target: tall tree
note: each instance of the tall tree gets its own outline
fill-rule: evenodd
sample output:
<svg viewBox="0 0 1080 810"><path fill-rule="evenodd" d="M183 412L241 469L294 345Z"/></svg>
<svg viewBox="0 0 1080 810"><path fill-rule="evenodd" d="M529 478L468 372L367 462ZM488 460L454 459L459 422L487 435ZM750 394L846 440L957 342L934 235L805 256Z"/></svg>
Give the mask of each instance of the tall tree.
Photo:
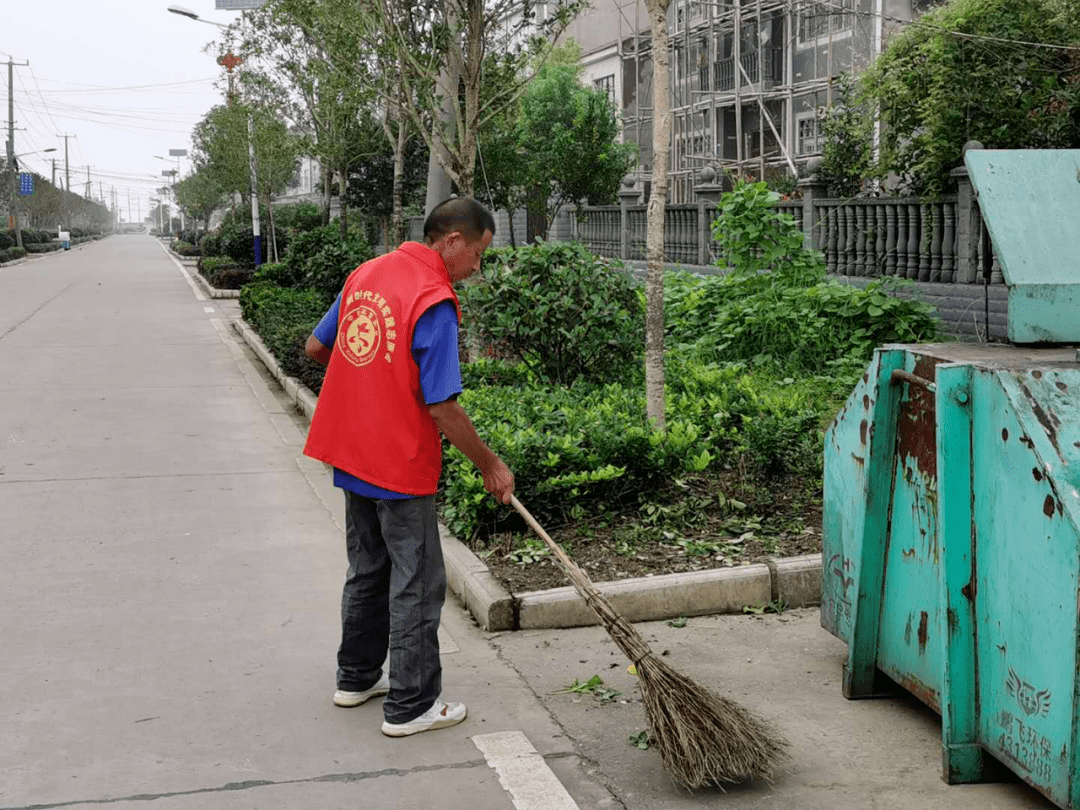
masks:
<svg viewBox="0 0 1080 810"><path fill-rule="evenodd" d="M664 273L664 226L667 200L669 159L672 128L669 54L668 11L670 0L646 0L651 29L651 48L653 67L653 129L652 184L647 210L646 333L645 360L646 382L646 411L648 419L661 431L665 426L664 308L663 303Z"/></svg>
<svg viewBox="0 0 1080 810"><path fill-rule="evenodd" d="M271 109L235 104L231 106L216 106L194 128L192 157L196 170L206 170L226 192L237 192L246 198L250 194L251 186L249 152L248 120L250 115L254 126L254 144L258 162L259 196L278 193L295 174L298 152L297 139Z"/></svg>
<svg viewBox="0 0 1080 810"><path fill-rule="evenodd" d="M531 203L541 206L549 224L562 206L569 204L603 205L615 202L620 182L636 161L636 145L620 143L621 127L606 92L581 85L580 48L572 41L562 48L565 53L541 66L522 97L517 125L518 152L524 157L521 166Z"/></svg>
<svg viewBox="0 0 1080 810"><path fill-rule="evenodd" d="M348 23L353 17L351 4L332 0L270 0L260 10L246 12L244 22L232 25L218 48L221 53L234 47L246 57L240 77L245 97L265 101L281 111L305 137L305 151L318 159L324 170L324 221L329 222L330 191L335 179L344 197L348 187L348 170L359 111L370 107L375 96L370 89L370 60L364 56ZM347 205L342 207L340 221L343 238L348 226Z"/></svg>
<svg viewBox="0 0 1080 810"><path fill-rule="evenodd" d="M545 19L537 20L532 0L429 0L429 5L419 6L409 0L380 0L362 4L360 14L369 37L368 47L383 54L392 61L403 92L383 87L378 90L388 104L399 103L463 196L474 196L479 132L520 96L536 71L528 69L525 57L531 49L542 49L548 38L556 38L585 5L587 0L562 0L545 6L551 12ZM483 92L485 57L492 48L521 57L524 69L486 98ZM448 124L441 114L445 100L454 109L453 122ZM458 77L447 87L445 77Z"/></svg>
<svg viewBox="0 0 1080 810"><path fill-rule="evenodd" d="M202 220L205 230L209 230L209 222L215 210L222 205L225 199L225 190L211 172L204 168L196 171L178 182L175 187L177 202L196 222L195 231L198 232L198 222Z"/></svg>
<svg viewBox="0 0 1080 810"><path fill-rule="evenodd" d="M864 100L879 109L883 128L880 171L898 173L917 195L931 195L951 189L950 171L962 161L962 144L974 138L989 148L1074 148L1080 145L1080 60L1072 46L1078 32L1070 26L1077 5L1072 1L1054 4L1053 0L954 0L927 13L917 26L910 27L894 38L860 83ZM1042 43L1042 48L1023 43Z"/></svg>

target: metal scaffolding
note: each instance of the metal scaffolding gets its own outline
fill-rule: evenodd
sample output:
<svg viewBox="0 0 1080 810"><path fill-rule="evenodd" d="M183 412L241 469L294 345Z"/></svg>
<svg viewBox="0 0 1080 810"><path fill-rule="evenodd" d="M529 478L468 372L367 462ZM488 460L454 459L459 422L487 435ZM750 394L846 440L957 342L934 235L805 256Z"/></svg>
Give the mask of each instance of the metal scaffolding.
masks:
<svg viewBox="0 0 1080 810"><path fill-rule="evenodd" d="M852 18L859 3L852 1L847 11L842 0L820 3L809 0L673 0L669 18L671 37L673 139L669 174L672 203L692 203L694 176L706 164L740 175L754 175L762 179L771 171L797 175L797 161L805 161L813 152L797 154L796 101L822 92L826 106L831 106L837 68L850 69L851 55L846 66L837 59L833 40L839 28L852 29ZM634 59L634 78L638 84L633 111L624 118L628 134L635 131L640 145L644 127L651 127L651 107L641 105L651 96L651 87L642 86L641 65L647 54L648 36L620 37L620 57ZM799 77L794 70L798 37L812 29L815 45L798 47L808 66ZM825 22L800 32L801 16ZM634 48L630 54L624 50L624 42ZM839 25L830 18L844 18Z"/></svg>

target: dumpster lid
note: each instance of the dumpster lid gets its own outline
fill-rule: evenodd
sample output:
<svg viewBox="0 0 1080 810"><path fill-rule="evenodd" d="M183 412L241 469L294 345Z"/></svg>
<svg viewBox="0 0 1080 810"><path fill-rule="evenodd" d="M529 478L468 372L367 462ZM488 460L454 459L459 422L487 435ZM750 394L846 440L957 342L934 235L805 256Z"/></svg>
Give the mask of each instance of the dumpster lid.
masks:
<svg viewBox="0 0 1080 810"><path fill-rule="evenodd" d="M965 153L965 161L1009 291L1009 338L1018 342L1080 342L1080 320L1072 310L1080 296L1080 220L1080 150L972 150Z"/></svg>

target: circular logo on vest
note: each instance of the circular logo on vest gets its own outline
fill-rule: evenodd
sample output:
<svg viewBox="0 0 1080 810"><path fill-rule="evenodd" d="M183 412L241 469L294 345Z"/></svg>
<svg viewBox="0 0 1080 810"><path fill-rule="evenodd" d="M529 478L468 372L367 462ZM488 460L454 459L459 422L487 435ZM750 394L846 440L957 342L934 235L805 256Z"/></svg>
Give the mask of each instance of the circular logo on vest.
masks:
<svg viewBox="0 0 1080 810"><path fill-rule="evenodd" d="M339 347L346 358L355 366L365 366L373 360L378 352L382 341L382 331L378 312L370 307L362 305L347 313L339 333Z"/></svg>

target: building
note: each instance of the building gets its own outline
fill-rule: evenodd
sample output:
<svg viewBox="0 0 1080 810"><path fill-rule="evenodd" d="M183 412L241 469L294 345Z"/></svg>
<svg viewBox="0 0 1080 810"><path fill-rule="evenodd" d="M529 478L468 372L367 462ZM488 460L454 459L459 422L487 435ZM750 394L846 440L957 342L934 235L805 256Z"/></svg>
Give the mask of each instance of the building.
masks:
<svg viewBox="0 0 1080 810"><path fill-rule="evenodd" d="M934 0L671 0L668 16L670 38L673 125L669 201L674 204L694 202L693 187L697 172L706 165L755 178L798 174L799 168L822 150L819 110L837 101L837 78L843 73L862 71L874 61L889 36L932 4ZM567 33L583 45L586 80L610 88L622 111L625 138L640 145L638 181L647 195L652 169L652 62L648 15L641 0L594 0L594 7L573 23Z"/></svg>

